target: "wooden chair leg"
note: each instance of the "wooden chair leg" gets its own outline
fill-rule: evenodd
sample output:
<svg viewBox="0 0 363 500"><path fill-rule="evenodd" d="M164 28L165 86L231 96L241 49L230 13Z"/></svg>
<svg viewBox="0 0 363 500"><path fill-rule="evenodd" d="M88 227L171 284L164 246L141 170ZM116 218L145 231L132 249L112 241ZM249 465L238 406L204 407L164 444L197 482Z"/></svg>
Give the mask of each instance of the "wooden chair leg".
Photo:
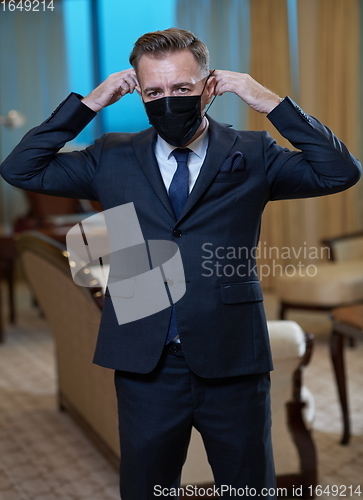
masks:
<svg viewBox="0 0 363 500"><path fill-rule="evenodd" d="M287 403L288 424L293 439L297 447L300 463L301 474L302 498L312 498L315 496L311 496L309 487L314 489L317 483L317 455L315 445L310 432L306 427L302 414L305 403L301 401L292 401Z"/></svg>
<svg viewBox="0 0 363 500"><path fill-rule="evenodd" d="M355 348L357 344L356 343L356 339L352 337L349 337L348 339L349 347L354 348Z"/></svg>
<svg viewBox="0 0 363 500"><path fill-rule="evenodd" d="M0 344L3 343L4 339L3 328L3 322L2 305L2 294L1 283L1 279L0 281Z"/></svg>
<svg viewBox="0 0 363 500"><path fill-rule="evenodd" d="M344 355L343 351L344 347L344 336L341 334L333 330L330 340L330 348L331 356L338 392L342 412L343 422L343 433L341 441L341 444L348 444L350 437L350 425L348 404L347 399L346 376L345 370Z"/></svg>
<svg viewBox="0 0 363 500"><path fill-rule="evenodd" d="M279 317L281 320L285 319L286 315L286 310L287 312L288 307L285 303L281 302L280 305Z"/></svg>
<svg viewBox="0 0 363 500"><path fill-rule="evenodd" d="M16 323L15 322L16 314L15 310L15 306L14 281L14 261L12 260L9 264L6 275L8 286L8 292L9 314L9 322L12 324Z"/></svg>

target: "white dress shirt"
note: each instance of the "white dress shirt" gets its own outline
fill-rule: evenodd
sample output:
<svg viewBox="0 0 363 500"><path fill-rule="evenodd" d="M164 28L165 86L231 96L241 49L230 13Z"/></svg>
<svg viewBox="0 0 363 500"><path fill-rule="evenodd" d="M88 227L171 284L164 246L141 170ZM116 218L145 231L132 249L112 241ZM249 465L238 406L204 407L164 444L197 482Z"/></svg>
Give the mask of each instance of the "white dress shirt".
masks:
<svg viewBox="0 0 363 500"><path fill-rule="evenodd" d="M202 134L197 139L187 146L192 152L189 156L188 160L189 176L189 193L190 193L200 172L200 170L205 158L209 140L208 133L209 124L206 117L207 124ZM176 147L169 144L159 136L158 136L155 148L155 154L160 170L167 192L177 168L177 163L175 158L171 153Z"/></svg>

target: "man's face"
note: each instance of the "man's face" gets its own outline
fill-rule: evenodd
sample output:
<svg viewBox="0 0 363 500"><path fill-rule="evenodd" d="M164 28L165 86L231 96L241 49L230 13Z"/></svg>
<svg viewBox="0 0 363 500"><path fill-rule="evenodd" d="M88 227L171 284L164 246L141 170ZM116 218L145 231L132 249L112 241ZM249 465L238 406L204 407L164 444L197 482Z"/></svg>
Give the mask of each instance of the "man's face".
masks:
<svg viewBox="0 0 363 500"><path fill-rule="evenodd" d="M142 99L146 102L164 97L179 96L187 96L200 95L203 91L202 102L202 111L209 102L212 96L214 86L212 77L206 82L206 77L202 75L200 68L192 53L188 50L182 50L169 54L161 59L143 55L140 59L137 72L138 80L140 84ZM206 83L204 93L203 88Z"/></svg>

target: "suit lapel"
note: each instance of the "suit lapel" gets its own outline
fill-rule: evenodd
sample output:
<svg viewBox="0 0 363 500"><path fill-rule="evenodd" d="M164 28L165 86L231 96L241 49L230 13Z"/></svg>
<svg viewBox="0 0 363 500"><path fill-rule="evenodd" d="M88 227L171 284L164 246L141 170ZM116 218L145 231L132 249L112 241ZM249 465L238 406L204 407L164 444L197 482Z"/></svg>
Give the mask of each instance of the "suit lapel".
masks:
<svg viewBox="0 0 363 500"><path fill-rule="evenodd" d="M227 125L221 124L208 117L209 123L209 142L206 156L195 184L188 198L179 220L183 218L187 214L200 198L211 183L228 156L236 140L237 136L236 132Z"/></svg>
<svg viewBox="0 0 363 500"><path fill-rule="evenodd" d="M156 158L154 152L157 135L153 128L150 128L134 136L133 135L132 144L134 152L140 166L153 189L166 209L174 219L175 217L171 203L164 184Z"/></svg>
<svg viewBox="0 0 363 500"><path fill-rule="evenodd" d="M236 132L228 126L219 123L208 116L209 124L209 143L206 156L195 184L188 198L184 208L178 220L182 219L191 209L197 202L214 179L230 152L236 140L237 136ZM153 127L133 136L132 140L132 144L135 155L141 168L153 189L166 209L172 217L175 217L171 203L164 184L154 152L157 135Z"/></svg>

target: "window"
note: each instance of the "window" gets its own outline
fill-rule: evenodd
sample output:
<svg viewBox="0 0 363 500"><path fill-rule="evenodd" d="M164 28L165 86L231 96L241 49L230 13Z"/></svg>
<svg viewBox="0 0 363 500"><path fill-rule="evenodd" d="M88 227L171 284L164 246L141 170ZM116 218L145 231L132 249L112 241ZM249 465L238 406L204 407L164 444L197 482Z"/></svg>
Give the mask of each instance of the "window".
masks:
<svg viewBox="0 0 363 500"><path fill-rule="evenodd" d="M64 0L64 16L69 82L72 91L85 95L89 92L110 74L130 67L128 59L134 43L139 36L148 31L161 30L175 25L176 0L159 0L155 3L145 0L138 0L137 3L113 0ZM140 97L136 94L123 97L122 101L101 111L98 116L76 139L78 143L88 143L93 142L94 138L105 132L137 132L149 126Z"/></svg>

